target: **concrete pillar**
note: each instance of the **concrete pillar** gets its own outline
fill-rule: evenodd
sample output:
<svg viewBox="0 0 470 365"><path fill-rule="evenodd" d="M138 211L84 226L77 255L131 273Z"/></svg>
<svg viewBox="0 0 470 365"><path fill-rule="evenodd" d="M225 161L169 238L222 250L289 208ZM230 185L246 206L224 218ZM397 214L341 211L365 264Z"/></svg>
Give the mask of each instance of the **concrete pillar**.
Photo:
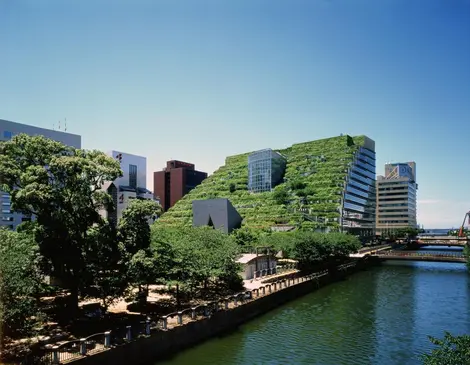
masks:
<svg viewBox="0 0 470 365"><path fill-rule="evenodd" d="M205 305L204 308L204 315L205 317L209 317L210 314L208 305Z"/></svg>
<svg viewBox="0 0 470 365"><path fill-rule="evenodd" d="M277 283L276 282L272 284L274 285L274 289L276 292L277 288Z"/></svg>
<svg viewBox="0 0 470 365"><path fill-rule="evenodd" d="M150 335L150 320L147 319L145 324L146 326L146 335Z"/></svg>
<svg viewBox="0 0 470 365"><path fill-rule="evenodd" d="M194 320L196 319L196 308L191 308L191 319Z"/></svg>
<svg viewBox="0 0 470 365"><path fill-rule="evenodd" d="M268 292L271 293L272 291L272 284L269 284L268 288Z"/></svg>
<svg viewBox="0 0 470 365"><path fill-rule="evenodd" d="M182 325L183 320L182 319L183 314L180 310L178 313L177 311L177 323L180 325Z"/></svg>
<svg viewBox="0 0 470 365"><path fill-rule="evenodd" d="M288 287L287 286L287 280L284 280L284 288Z"/></svg>
<svg viewBox="0 0 470 365"><path fill-rule="evenodd" d="M236 295L234 298L234 306L237 306L238 302L238 298Z"/></svg>
<svg viewBox="0 0 470 365"><path fill-rule="evenodd" d="M259 297L259 289L255 289L256 295L256 297Z"/></svg>
<svg viewBox="0 0 470 365"><path fill-rule="evenodd" d="M83 338L81 339L80 340L80 354L83 356L85 356L87 352L86 344L86 340L87 339Z"/></svg>
<svg viewBox="0 0 470 365"><path fill-rule="evenodd" d="M132 339L132 337L131 326L126 326L126 331L127 329L126 336L126 340L131 341Z"/></svg>
<svg viewBox="0 0 470 365"><path fill-rule="evenodd" d="M162 329L164 330L168 329L167 328L168 321L166 315L165 317L161 317L162 319Z"/></svg>
<svg viewBox="0 0 470 365"><path fill-rule="evenodd" d="M226 299L225 302L225 310L228 310L229 308L229 300Z"/></svg>
<svg viewBox="0 0 470 365"><path fill-rule="evenodd" d="M261 286L262 292L262 294L265 295L265 289L266 289L264 285L262 288Z"/></svg>
<svg viewBox="0 0 470 365"><path fill-rule="evenodd" d="M249 301L251 298L252 300L252 291L247 291Z"/></svg>
<svg viewBox="0 0 470 365"><path fill-rule="evenodd" d="M61 363L59 361L58 349L58 346L53 346L53 357L52 362L53 364L57 364Z"/></svg>
<svg viewBox="0 0 470 365"><path fill-rule="evenodd" d="M104 344L105 348L109 348L111 345L111 331L108 331L104 333L105 337L105 339Z"/></svg>

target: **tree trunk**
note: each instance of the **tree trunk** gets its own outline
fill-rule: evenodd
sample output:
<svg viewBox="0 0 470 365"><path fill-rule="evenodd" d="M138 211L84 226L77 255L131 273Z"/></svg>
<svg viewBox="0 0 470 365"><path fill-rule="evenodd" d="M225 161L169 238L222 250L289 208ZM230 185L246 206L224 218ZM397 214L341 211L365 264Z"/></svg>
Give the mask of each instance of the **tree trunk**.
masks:
<svg viewBox="0 0 470 365"><path fill-rule="evenodd" d="M178 312L180 308L180 298L179 289L179 285L177 282L176 287L176 295L177 307Z"/></svg>
<svg viewBox="0 0 470 365"><path fill-rule="evenodd" d="M79 307L79 292L78 287L79 286L75 285L70 288L70 294L69 299L67 302L67 309L68 315L70 318L74 318L78 315Z"/></svg>

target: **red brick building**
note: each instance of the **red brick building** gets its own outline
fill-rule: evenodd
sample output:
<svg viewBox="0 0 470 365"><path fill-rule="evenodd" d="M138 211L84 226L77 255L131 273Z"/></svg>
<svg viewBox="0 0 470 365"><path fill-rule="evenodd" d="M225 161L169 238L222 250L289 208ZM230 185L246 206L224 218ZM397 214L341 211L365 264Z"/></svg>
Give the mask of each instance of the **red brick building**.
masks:
<svg viewBox="0 0 470 365"><path fill-rule="evenodd" d="M164 211L166 211L176 203L180 199L203 181L207 177L207 173L194 170L196 169L194 164L174 160L167 161L167 166L161 171L154 172L154 187L153 191L155 196L160 198L160 203Z"/></svg>

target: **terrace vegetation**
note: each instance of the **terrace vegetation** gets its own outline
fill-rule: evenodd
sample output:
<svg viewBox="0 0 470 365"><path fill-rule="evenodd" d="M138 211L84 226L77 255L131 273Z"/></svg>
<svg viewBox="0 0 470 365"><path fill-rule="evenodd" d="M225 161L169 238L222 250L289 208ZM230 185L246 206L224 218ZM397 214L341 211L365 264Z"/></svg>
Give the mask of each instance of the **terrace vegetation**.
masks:
<svg viewBox="0 0 470 365"><path fill-rule="evenodd" d="M279 224L288 224L304 229L329 228L334 231L339 229L343 189L347 179L348 169L354 158L355 153L364 143L364 137L341 136L292 145L291 147L277 151L286 157L287 163L283 181L270 192L252 193L248 190L248 153L227 157L225 165L221 167L164 214L155 224L165 226L188 226L192 224L192 200L228 198L243 218L242 226L247 228L266 229Z"/></svg>

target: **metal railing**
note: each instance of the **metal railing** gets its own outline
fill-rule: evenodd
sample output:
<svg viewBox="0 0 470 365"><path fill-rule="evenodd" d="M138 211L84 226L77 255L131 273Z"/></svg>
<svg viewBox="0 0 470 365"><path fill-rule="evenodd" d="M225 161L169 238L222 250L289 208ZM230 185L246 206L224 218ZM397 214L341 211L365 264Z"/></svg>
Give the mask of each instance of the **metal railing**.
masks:
<svg viewBox="0 0 470 365"><path fill-rule="evenodd" d="M181 326L193 321L208 319L216 312L231 310L256 299L298 284L310 281L318 281L322 277L328 275L329 270L325 270L302 276L283 278L271 283L267 283L257 288L234 294L221 299L170 313L162 316L149 317L137 325L122 327L102 333L98 333L82 339L69 341L61 344L46 348L46 354L43 358L47 364L59 364L71 361L133 341L141 337L149 336L156 331L166 331L171 328ZM338 270L346 270L357 265L355 261L339 265Z"/></svg>

